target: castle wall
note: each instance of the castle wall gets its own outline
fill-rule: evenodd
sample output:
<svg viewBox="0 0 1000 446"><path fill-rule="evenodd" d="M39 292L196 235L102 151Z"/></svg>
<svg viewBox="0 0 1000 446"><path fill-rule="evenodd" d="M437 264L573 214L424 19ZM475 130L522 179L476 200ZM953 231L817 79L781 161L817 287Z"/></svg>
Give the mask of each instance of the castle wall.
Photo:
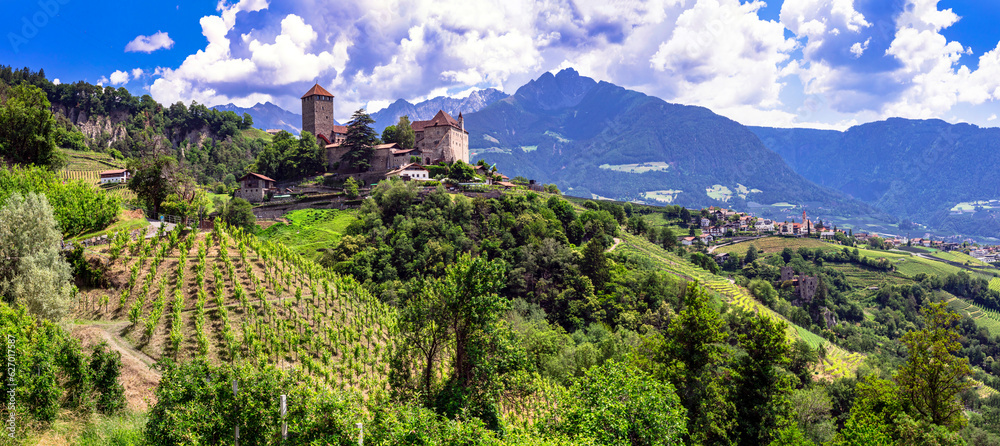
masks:
<svg viewBox="0 0 1000 446"><path fill-rule="evenodd" d="M468 133L450 126L433 126L424 128L423 132L419 132L415 147L420 150L425 161L428 157L433 164L439 161L452 162L459 160L469 163Z"/></svg>

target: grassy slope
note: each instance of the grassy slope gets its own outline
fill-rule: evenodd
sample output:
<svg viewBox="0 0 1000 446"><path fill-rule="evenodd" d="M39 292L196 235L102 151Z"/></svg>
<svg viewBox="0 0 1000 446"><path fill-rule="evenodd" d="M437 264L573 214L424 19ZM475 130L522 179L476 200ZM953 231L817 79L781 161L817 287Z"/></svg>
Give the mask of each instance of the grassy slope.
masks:
<svg viewBox="0 0 1000 446"><path fill-rule="evenodd" d="M263 231L258 236L263 239L283 244L294 252L312 260L318 260L322 254L322 250L328 248L337 242L344 233L347 227L356 217L356 210L339 210L305 209L289 212L283 216L290 224L276 224Z"/></svg>
<svg viewBox="0 0 1000 446"><path fill-rule="evenodd" d="M645 256L658 264L666 271L685 279L696 280L728 303L746 310L769 315L786 323L786 333L790 339L804 339L813 347L823 344L827 352L822 371L824 375L833 377L853 375L865 357L858 353L849 352L828 342L804 328L797 326L756 300L746 289L733 284L726 279L712 274L670 253L640 237L625 233L621 236L624 241L618 249Z"/></svg>

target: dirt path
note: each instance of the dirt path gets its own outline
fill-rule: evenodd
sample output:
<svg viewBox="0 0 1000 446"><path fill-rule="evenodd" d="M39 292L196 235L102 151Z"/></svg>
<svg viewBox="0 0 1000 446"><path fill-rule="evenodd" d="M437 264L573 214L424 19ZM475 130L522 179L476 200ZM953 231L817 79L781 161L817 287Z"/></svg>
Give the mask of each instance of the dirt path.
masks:
<svg viewBox="0 0 1000 446"><path fill-rule="evenodd" d="M622 243L622 239L615 237L617 238L613 238L614 242L612 246L607 249L606 252L610 252L612 251Z"/></svg>
<svg viewBox="0 0 1000 446"><path fill-rule="evenodd" d="M161 374L151 367L155 362L151 357L134 348L117 334L128 325L128 322L94 322L80 324L71 327L73 336L80 339L84 349L88 350L103 341L107 343L110 349L117 351L121 354L121 374L119 379L124 387L128 409L138 411L145 411L156 402L154 391L159 382Z"/></svg>

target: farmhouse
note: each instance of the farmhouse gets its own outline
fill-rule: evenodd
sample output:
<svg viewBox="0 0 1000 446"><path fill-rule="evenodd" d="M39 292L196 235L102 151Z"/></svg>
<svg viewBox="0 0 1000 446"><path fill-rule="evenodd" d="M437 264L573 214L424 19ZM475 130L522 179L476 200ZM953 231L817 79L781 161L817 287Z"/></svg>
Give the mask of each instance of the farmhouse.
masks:
<svg viewBox="0 0 1000 446"><path fill-rule="evenodd" d="M410 163L393 170L386 174L386 178L397 177L405 179L421 181L425 181L430 179L428 170L420 165L415 163Z"/></svg>
<svg viewBox="0 0 1000 446"><path fill-rule="evenodd" d="M118 169L114 170L109 170L100 172L100 180L101 184L114 183L125 183L130 176L129 172L125 169Z"/></svg>
<svg viewBox="0 0 1000 446"><path fill-rule="evenodd" d="M251 203L256 202L261 202L267 194L273 194L278 191L275 186L275 180L260 174L254 173L248 173L239 179L240 188L235 192L235 197L244 199Z"/></svg>

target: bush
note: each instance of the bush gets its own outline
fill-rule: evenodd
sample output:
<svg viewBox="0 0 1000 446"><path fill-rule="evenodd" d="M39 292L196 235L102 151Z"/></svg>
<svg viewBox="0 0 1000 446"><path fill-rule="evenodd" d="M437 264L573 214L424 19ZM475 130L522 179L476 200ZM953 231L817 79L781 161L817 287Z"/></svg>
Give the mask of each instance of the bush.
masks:
<svg viewBox="0 0 1000 446"><path fill-rule="evenodd" d="M660 445L680 445L686 432L686 413L672 385L658 381L639 369L609 360L604 365L592 368L580 382L573 386L561 408L562 422L557 424L558 430L568 434L593 439L598 444L626 445L631 444Z"/></svg>

